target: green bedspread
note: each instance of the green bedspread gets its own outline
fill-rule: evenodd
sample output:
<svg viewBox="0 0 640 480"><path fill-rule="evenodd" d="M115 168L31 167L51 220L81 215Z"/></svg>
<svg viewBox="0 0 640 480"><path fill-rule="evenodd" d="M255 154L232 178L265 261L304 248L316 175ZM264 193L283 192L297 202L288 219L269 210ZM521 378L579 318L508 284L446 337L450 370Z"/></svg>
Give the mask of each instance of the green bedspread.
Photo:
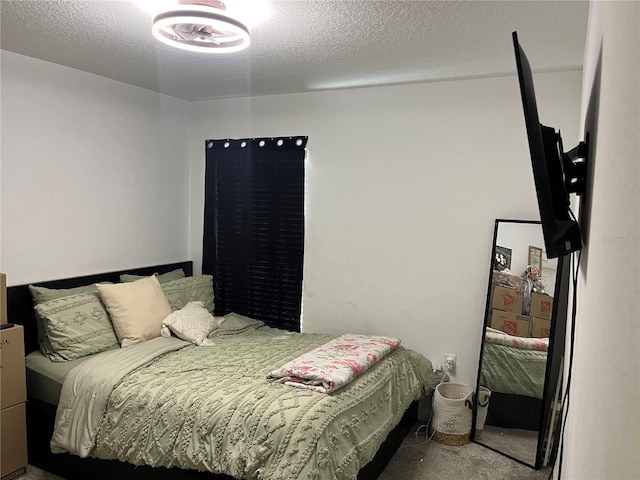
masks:
<svg viewBox="0 0 640 480"><path fill-rule="evenodd" d="M539 351L518 348L485 342L480 380L480 384L488 388L493 392L498 392L508 394L514 394L541 399L543 395L546 369L547 353Z"/></svg>
<svg viewBox="0 0 640 480"><path fill-rule="evenodd" d="M419 354L401 347L388 355L351 383L330 395L267 382L266 373L335 337L327 335L291 333L263 326L258 322L231 315L213 335L215 345L198 347L173 339L157 339L135 346L98 355L93 366L87 362L72 371L65 382L52 444L53 450L149 465L211 471L246 479L354 479L360 468L371 460L388 433L396 425L411 402L429 394L438 382L429 361ZM147 357L155 342L163 352L152 360L120 360L113 355L129 350L128 357L139 347ZM93 429L81 425L78 412L94 417ZM104 380L95 377L96 364L107 374ZM90 377L98 386L77 383ZM125 365L126 374L119 374L117 365ZM102 395L105 408L99 408ZM80 406L91 403L90 408Z"/></svg>

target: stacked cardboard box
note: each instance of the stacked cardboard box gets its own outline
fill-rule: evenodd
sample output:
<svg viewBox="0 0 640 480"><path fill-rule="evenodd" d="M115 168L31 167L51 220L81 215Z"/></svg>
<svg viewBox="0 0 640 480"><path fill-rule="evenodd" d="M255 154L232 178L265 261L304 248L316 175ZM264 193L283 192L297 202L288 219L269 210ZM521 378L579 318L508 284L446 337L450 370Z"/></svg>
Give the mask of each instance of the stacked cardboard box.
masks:
<svg viewBox="0 0 640 480"><path fill-rule="evenodd" d="M530 337L542 338L546 338L550 337L551 321L549 320L532 317L531 320L531 326Z"/></svg>
<svg viewBox="0 0 640 480"><path fill-rule="evenodd" d="M511 312L507 312L495 309L491 311L490 327L504 332L513 336L525 337L529 336L530 324L529 317Z"/></svg>
<svg viewBox="0 0 640 480"><path fill-rule="evenodd" d="M0 329L0 478L4 480L17 478L26 473L27 463L26 424L26 412L25 408L26 396L25 365L23 326L18 325L7 328ZM0 274L0 298L2 314L0 321L4 326L7 322L6 311L6 286L4 274Z"/></svg>
<svg viewBox="0 0 640 480"><path fill-rule="evenodd" d="M4 273L0 273L0 324L7 324L7 312L6 291L6 276Z"/></svg>
<svg viewBox="0 0 640 480"><path fill-rule="evenodd" d="M510 335L524 337L529 335L530 326L529 317L523 316L522 313L524 298L523 294L516 288L510 288L502 286L494 285L491 287L490 300L490 316L489 327L502 331Z"/></svg>
<svg viewBox="0 0 640 480"><path fill-rule="evenodd" d="M553 297L544 294L532 293L531 296L531 307L530 311L531 321L531 330L530 337L545 338L550 336L551 323L553 306Z"/></svg>
<svg viewBox="0 0 640 480"><path fill-rule="evenodd" d="M553 297L545 294L533 293L531 295L531 303L530 316L543 319L551 320L552 316L553 302Z"/></svg>
<svg viewBox="0 0 640 480"><path fill-rule="evenodd" d="M490 292L490 311L489 326L514 336L527 337L549 337L552 315L553 297L536 293L531 293L531 304L530 315L523 315L524 295L515 283L517 288L511 288L499 285L492 285ZM497 280L495 274L493 280Z"/></svg>
<svg viewBox="0 0 640 480"><path fill-rule="evenodd" d="M492 286L491 291L491 308L504 311L512 312L517 314L521 314L522 310L524 297L522 293L515 289L499 286Z"/></svg>

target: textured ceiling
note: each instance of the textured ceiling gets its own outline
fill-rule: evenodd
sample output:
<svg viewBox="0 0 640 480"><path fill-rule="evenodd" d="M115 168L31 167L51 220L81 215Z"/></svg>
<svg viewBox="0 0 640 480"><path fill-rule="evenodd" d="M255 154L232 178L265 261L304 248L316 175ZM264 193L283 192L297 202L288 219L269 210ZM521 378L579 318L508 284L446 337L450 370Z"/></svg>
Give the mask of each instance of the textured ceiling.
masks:
<svg viewBox="0 0 640 480"><path fill-rule="evenodd" d="M7 1L1 0L0 48L6 50L75 68L188 100L301 92L338 88L397 84L510 74L515 72L511 32L516 30L535 72L578 69L582 66L589 2L577 1L485 1L265 0L271 11L269 19L251 29L252 44L246 51L225 55L206 55L174 49L157 42L150 33L152 17L132 1L64 0Z"/></svg>

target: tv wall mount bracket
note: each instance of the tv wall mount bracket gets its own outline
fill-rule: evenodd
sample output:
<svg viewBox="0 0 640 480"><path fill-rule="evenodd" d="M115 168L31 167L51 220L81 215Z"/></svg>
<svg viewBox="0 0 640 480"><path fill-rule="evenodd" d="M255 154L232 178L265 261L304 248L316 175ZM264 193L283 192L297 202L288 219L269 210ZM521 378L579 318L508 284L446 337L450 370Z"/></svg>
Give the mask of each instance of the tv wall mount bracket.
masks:
<svg viewBox="0 0 640 480"><path fill-rule="evenodd" d="M565 153L561 136L559 130L557 135L559 151L561 155L565 186L567 193L574 193L579 196L585 193L586 185L588 158L588 152L589 136L588 131L585 137L585 141L579 142L577 146Z"/></svg>

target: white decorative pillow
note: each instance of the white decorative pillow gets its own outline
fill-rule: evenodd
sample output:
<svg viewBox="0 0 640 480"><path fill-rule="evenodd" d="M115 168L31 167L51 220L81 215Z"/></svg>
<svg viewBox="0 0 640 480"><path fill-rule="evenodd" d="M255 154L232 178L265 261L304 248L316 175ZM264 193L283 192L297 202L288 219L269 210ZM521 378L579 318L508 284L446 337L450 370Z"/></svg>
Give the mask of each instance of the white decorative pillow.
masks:
<svg viewBox="0 0 640 480"><path fill-rule="evenodd" d="M208 335L213 331L217 329L225 319L220 317L216 318L205 308L204 302L198 301L193 301L186 304L182 309L175 311L166 317L163 321L163 336L167 336L166 327L177 336L183 340L188 341L196 345L211 344L207 339Z"/></svg>
<svg viewBox="0 0 640 480"><path fill-rule="evenodd" d="M108 311L115 330L122 347L127 347L160 336L161 332L162 321L173 312L156 276L152 276L131 282L115 284L96 284L100 296Z"/></svg>

